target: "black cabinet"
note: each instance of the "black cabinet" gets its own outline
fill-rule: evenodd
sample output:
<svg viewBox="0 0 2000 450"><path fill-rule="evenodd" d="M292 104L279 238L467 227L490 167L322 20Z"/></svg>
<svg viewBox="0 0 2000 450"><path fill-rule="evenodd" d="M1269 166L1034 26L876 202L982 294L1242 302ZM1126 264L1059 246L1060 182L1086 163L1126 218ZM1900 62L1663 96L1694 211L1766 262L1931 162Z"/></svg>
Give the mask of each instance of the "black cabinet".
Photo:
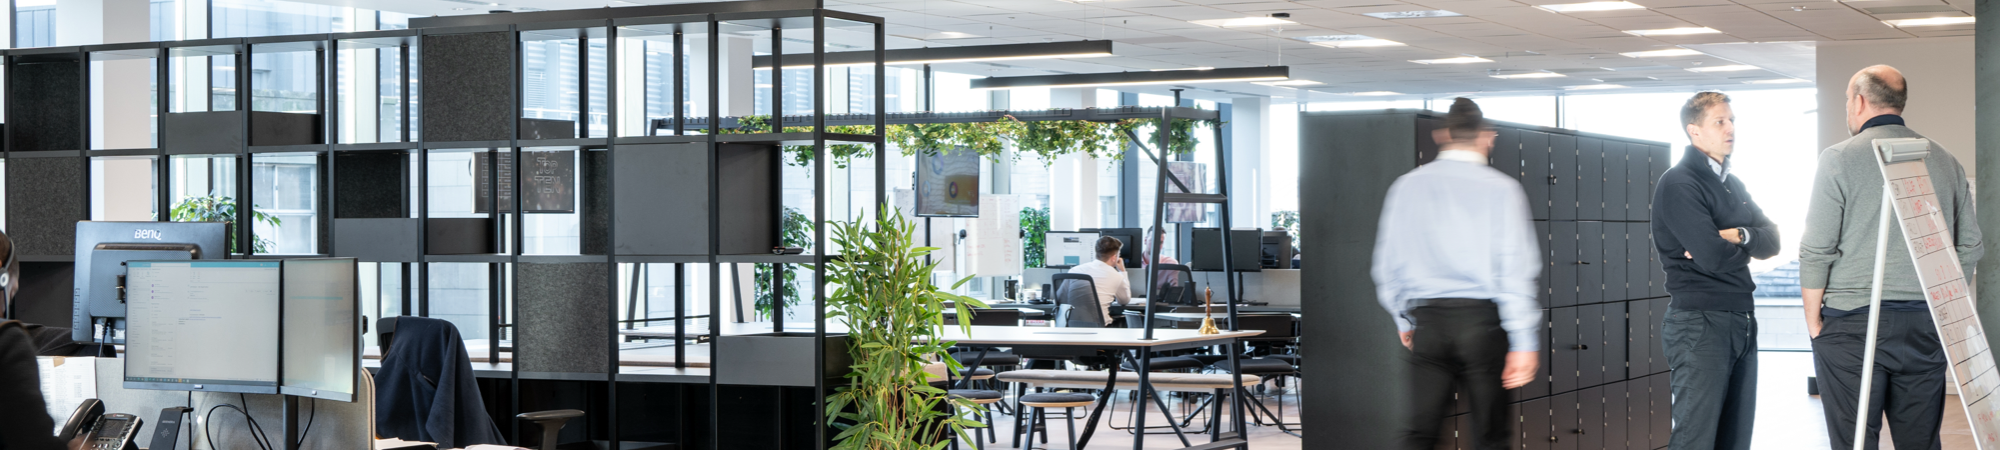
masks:
<svg viewBox="0 0 2000 450"><path fill-rule="evenodd" d="M1604 142L1600 139L1588 137L1573 138L1578 162L1577 205L1576 220L1606 220L1604 213L1605 207L1605 197L1603 192L1605 159Z"/></svg>
<svg viewBox="0 0 2000 450"><path fill-rule="evenodd" d="M1438 431L1437 438L1432 448L1435 450L1457 450L1460 448L1456 438L1457 434L1457 425L1463 415L1446 417L1439 426Z"/></svg>
<svg viewBox="0 0 2000 450"><path fill-rule="evenodd" d="M1605 424L1606 420L1605 409L1605 388L1601 386L1584 389L1578 394L1578 417L1579 421L1575 434L1580 449L1602 449L1606 448Z"/></svg>
<svg viewBox="0 0 2000 450"><path fill-rule="evenodd" d="M1623 450L1629 448L1630 434L1628 430L1629 414L1627 406L1627 382L1622 381L1606 385L1603 390L1604 399L1603 448L1610 450Z"/></svg>
<svg viewBox="0 0 2000 450"><path fill-rule="evenodd" d="M1594 450L1596 447L1580 446L1583 440L1578 433L1579 427L1580 392L1569 392L1553 396L1550 405L1551 413L1550 417L1552 442L1550 446L1551 450Z"/></svg>
<svg viewBox="0 0 2000 450"><path fill-rule="evenodd" d="M1495 169L1518 181L1521 179L1521 152L1519 142L1520 131L1507 128L1496 129L1496 136L1493 148L1489 156L1489 163Z"/></svg>
<svg viewBox="0 0 2000 450"><path fill-rule="evenodd" d="M1652 336L1648 324L1657 320L1652 314L1651 300L1637 300L1626 303L1628 319L1625 329L1628 342L1628 373L1633 379L1654 373L1651 357L1651 347L1659 344Z"/></svg>
<svg viewBox="0 0 2000 450"><path fill-rule="evenodd" d="M1604 294L1604 236L1605 222L1577 222L1578 242L1577 276L1578 294L1578 304L1591 304L1605 301Z"/></svg>
<svg viewBox="0 0 2000 450"><path fill-rule="evenodd" d="M1604 281L1603 298L1606 302L1624 301L1634 298L1628 295L1628 241L1630 240L1629 223L1617 222L1605 222L1603 226L1604 230L1603 258L1604 264L1602 271Z"/></svg>
<svg viewBox="0 0 2000 450"><path fill-rule="evenodd" d="M1567 135L1546 135L1550 150L1551 172L1551 203L1550 220L1578 220L1578 193L1580 181L1575 137Z"/></svg>
<svg viewBox="0 0 2000 450"><path fill-rule="evenodd" d="M1663 351L1664 344L1662 338L1662 324L1670 310L1670 298L1658 298L1650 300L1650 305L1652 316L1649 321L1649 338L1652 343L1649 347L1652 364L1650 368L1653 373L1660 373L1671 370Z"/></svg>
<svg viewBox="0 0 2000 450"><path fill-rule="evenodd" d="M1541 274L1537 277L1538 289L1537 299L1540 307L1545 309L1552 306L1552 295L1551 291L1553 268L1556 263L1553 257L1553 251L1551 239L1551 228L1549 222L1537 221L1535 225L1535 231L1538 238L1541 266Z"/></svg>
<svg viewBox="0 0 2000 450"><path fill-rule="evenodd" d="M1550 405L1554 398L1543 398L1528 401L1519 406L1520 416L1518 422L1520 424L1523 444L1520 448L1524 450L1552 450L1554 442L1552 431L1552 411Z"/></svg>
<svg viewBox="0 0 2000 450"><path fill-rule="evenodd" d="M1650 407L1649 447L1655 449L1662 448L1668 445L1672 429L1671 406L1671 391L1670 376L1667 372L1648 377L1650 391L1648 396Z"/></svg>
<svg viewBox="0 0 2000 450"><path fill-rule="evenodd" d="M1604 220L1611 221L1633 220L1628 217L1628 200L1626 192L1631 179L1627 173L1627 161L1630 155L1625 142L1608 141L1603 144L1603 185Z"/></svg>
<svg viewBox="0 0 2000 450"><path fill-rule="evenodd" d="M1605 323L1604 304L1592 304L1576 307L1578 342L1575 346L1578 356L1578 387L1595 386L1605 383L1604 334Z"/></svg>
<svg viewBox="0 0 2000 450"><path fill-rule="evenodd" d="M1653 180L1650 169L1652 154L1647 150L1651 147L1644 144L1627 144L1628 153L1626 162L1627 200L1626 220L1637 221L1651 221L1650 203Z"/></svg>
<svg viewBox="0 0 2000 450"><path fill-rule="evenodd" d="M1608 383L1628 379L1628 360L1629 344L1627 336L1628 303L1624 302L1604 303L1602 334L1604 370L1603 379Z"/></svg>
<svg viewBox="0 0 2000 450"><path fill-rule="evenodd" d="M1581 349L1580 335L1577 320L1578 314L1576 306L1550 309L1551 332L1552 366L1551 390L1554 394L1572 391L1580 387L1579 380L1579 368Z"/></svg>
<svg viewBox="0 0 2000 450"><path fill-rule="evenodd" d="M1551 222L1552 273L1550 275L1552 290L1551 307L1561 307L1572 306L1578 303L1578 276L1581 259L1579 247L1579 222Z"/></svg>
<svg viewBox="0 0 2000 450"><path fill-rule="evenodd" d="M1650 233L1650 222L1627 222L1626 227L1627 264L1626 287L1626 299L1635 299L1651 297L1650 259L1651 255L1657 253L1653 248Z"/></svg>
<svg viewBox="0 0 2000 450"><path fill-rule="evenodd" d="M1519 145L1523 168L1522 179L1534 219L1539 220L1551 220L1551 198L1556 180L1551 170L1551 156L1549 151L1547 134L1533 131L1518 131Z"/></svg>

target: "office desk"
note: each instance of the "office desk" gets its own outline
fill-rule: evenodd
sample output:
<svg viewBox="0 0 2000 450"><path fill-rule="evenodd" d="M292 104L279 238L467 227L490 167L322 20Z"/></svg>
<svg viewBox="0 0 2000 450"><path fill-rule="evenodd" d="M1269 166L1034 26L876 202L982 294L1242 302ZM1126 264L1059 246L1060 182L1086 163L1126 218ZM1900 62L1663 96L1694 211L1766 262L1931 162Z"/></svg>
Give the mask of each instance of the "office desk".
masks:
<svg viewBox="0 0 2000 450"><path fill-rule="evenodd" d="M1264 332L1255 330L1226 332L1213 335L1203 335L1194 330L1155 329L1151 340L1144 339L1146 330L1127 328L1041 328L994 326L971 326L969 334L958 327L947 327L942 338L964 345L1012 348L1016 351L1046 355L1096 356L1107 353L1116 358L1132 359L1139 385L1146 390L1151 390L1148 374L1152 352L1233 344L1244 338L1254 337ZM1094 432L1102 411L1111 401L1120 365L1114 361L1107 371L1106 388L1099 393L1097 403L1092 409L1076 447L1083 449ZM1205 447L1224 448L1234 445L1248 446L1242 432L1246 429L1242 395L1231 395L1231 401L1236 434L1234 439L1224 439L1225 444ZM1141 395L1138 410L1133 417L1135 429L1145 430L1146 408L1145 395ZM1146 433L1137 433L1134 437L1135 448L1143 447ZM976 367L983 362L984 351L980 351L970 367ZM1242 385L1241 373L1232 374L1234 385ZM1237 364L1237 353L1229 352L1231 365ZM1180 434L1179 428L1169 420L1169 424Z"/></svg>
<svg viewBox="0 0 2000 450"><path fill-rule="evenodd" d="M1043 317L1052 313L1043 309L1028 307L1024 307L1002 304L1004 305L990 305L994 309L1011 309L1019 311L1023 318L1036 317ZM947 308L942 313L948 318L956 317L957 313L955 308Z"/></svg>

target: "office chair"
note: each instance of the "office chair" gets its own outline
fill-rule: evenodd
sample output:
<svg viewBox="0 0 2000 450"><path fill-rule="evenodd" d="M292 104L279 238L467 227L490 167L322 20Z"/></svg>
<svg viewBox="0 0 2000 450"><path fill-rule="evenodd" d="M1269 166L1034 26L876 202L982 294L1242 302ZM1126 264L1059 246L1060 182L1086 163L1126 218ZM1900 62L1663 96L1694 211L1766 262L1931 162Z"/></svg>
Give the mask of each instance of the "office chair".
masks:
<svg viewBox="0 0 2000 450"><path fill-rule="evenodd" d="M456 327L448 321L431 318L406 316L383 318L377 321L377 343L382 355L381 367L374 375L377 388L377 429L381 437L439 443L439 448L457 448L480 444L505 445L505 440L484 406L463 340ZM544 428L540 450L556 450L559 440L555 437L568 420L586 414L577 410L553 410L520 414L516 417L536 423ZM440 407L451 408L452 414L436 414L431 411ZM449 423L431 421L440 416L448 417Z"/></svg>
<svg viewBox="0 0 2000 450"><path fill-rule="evenodd" d="M1101 328L1107 326L1108 318L1104 317L1099 295L1093 279L1090 275L1065 273L1051 276L1060 310L1061 319L1057 322L1066 327L1084 327Z"/></svg>

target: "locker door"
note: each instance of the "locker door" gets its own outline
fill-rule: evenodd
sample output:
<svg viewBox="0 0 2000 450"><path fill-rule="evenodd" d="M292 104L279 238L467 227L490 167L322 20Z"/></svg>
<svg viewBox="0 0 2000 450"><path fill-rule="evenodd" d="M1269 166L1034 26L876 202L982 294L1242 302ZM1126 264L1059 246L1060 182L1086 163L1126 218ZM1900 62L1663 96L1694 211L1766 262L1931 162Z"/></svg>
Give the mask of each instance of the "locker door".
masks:
<svg viewBox="0 0 2000 450"><path fill-rule="evenodd" d="M1651 404L1651 420L1649 434L1650 439L1649 446L1655 449L1662 448L1668 445L1672 427L1671 408L1671 388L1669 374L1663 373L1648 377L1652 380L1648 397Z"/></svg>
<svg viewBox="0 0 2000 450"><path fill-rule="evenodd" d="M1584 389L1579 396L1579 425L1577 431L1577 437L1580 441L1578 448L1602 449L1606 448L1605 423L1606 419L1605 412L1605 388L1601 386Z"/></svg>
<svg viewBox="0 0 2000 450"><path fill-rule="evenodd" d="M1655 254L1650 237L1650 222L1627 222L1627 282L1626 299L1635 299L1651 297L1650 259L1650 255Z"/></svg>
<svg viewBox="0 0 2000 450"><path fill-rule="evenodd" d="M1664 355L1661 330L1662 324L1669 311L1671 298L1658 298L1651 301L1651 317L1648 324L1650 358L1652 362L1651 370L1655 373L1663 373L1672 369Z"/></svg>
<svg viewBox="0 0 2000 450"><path fill-rule="evenodd" d="M1666 281L1666 277L1659 252L1656 250L1648 252L1648 263L1650 267L1649 272L1651 296L1656 297L1665 297L1669 295L1665 287ZM1649 225L1648 232L1648 239L1651 243L1652 235L1652 230Z"/></svg>
<svg viewBox="0 0 2000 450"><path fill-rule="evenodd" d="M1629 420L1627 390L1628 383L1622 381L1605 386L1604 392L1605 399L1604 412L1604 425L1605 429L1603 435L1605 448L1609 450L1622 450L1627 449L1630 435L1628 424Z"/></svg>
<svg viewBox="0 0 2000 450"><path fill-rule="evenodd" d="M1604 303L1603 354L1605 370L1603 380L1608 383L1628 379L1628 359L1629 343L1627 334L1628 326L1628 303L1624 302Z"/></svg>
<svg viewBox="0 0 2000 450"><path fill-rule="evenodd" d="M1650 168L1650 163L1651 154L1647 151L1648 147L1642 144L1627 144L1628 152L1627 168L1628 180L1627 220L1638 221L1651 221L1651 189L1653 181Z"/></svg>
<svg viewBox="0 0 2000 450"><path fill-rule="evenodd" d="M1443 120L1419 116L1416 120L1416 151L1417 165L1422 166L1435 160L1440 147L1434 139L1433 130L1443 127Z"/></svg>
<svg viewBox="0 0 2000 450"><path fill-rule="evenodd" d="M1477 448L1474 444L1475 441L1472 436L1474 428L1471 423L1471 414L1463 414L1456 416L1453 426L1455 433L1453 441L1460 450L1472 450Z"/></svg>
<svg viewBox="0 0 2000 450"><path fill-rule="evenodd" d="M1579 305L1576 309L1578 342L1573 347L1578 355L1579 387L1599 385L1605 383L1604 330L1606 323L1604 304Z"/></svg>
<svg viewBox="0 0 2000 450"><path fill-rule="evenodd" d="M1627 447L1631 450L1650 450L1654 448L1650 444L1650 434L1652 419L1649 395L1648 379L1642 378L1625 383L1627 399L1626 435Z"/></svg>
<svg viewBox="0 0 2000 450"><path fill-rule="evenodd" d="M1497 170L1517 180L1521 179L1521 160L1519 144L1519 130L1501 127L1496 129L1497 134L1494 145L1489 158L1490 164Z"/></svg>
<svg viewBox="0 0 2000 450"><path fill-rule="evenodd" d="M1627 303L1628 317L1626 332L1629 341L1628 354L1628 378L1635 379L1656 373L1651 358L1652 347L1660 344L1651 338L1649 323L1659 320L1652 315L1649 300L1636 300Z"/></svg>
<svg viewBox="0 0 2000 450"><path fill-rule="evenodd" d="M1469 398L1467 394L1464 390L1454 387L1453 397L1453 406L1450 414L1465 414L1471 411L1469 402Z"/></svg>
<svg viewBox="0 0 2000 450"><path fill-rule="evenodd" d="M1575 305L1578 301L1578 261L1580 261L1578 246L1578 222L1550 222L1552 250L1550 283L1552 290L1551 307L1562 307Z"/></svg>
<svg viewBox="0 0 2000 450"><path fill-rule="evenodd" d="M1577 220L1605 220L1605 194L1602 187L1604 183L1604 171L1606 157L1602 140L1588 137L1577 137L1565 136L1574 140L1578 162L1577 207Z"/></svg>
<svg viewBox="0 0 2000 450"><path fill-rule="evenodd" d="M1587 446L1581 445L1582 439L1577 433L1580 424L1579 415L1579 392L1570 392L1554 396L1550 402L1551 412L1551 424L1553 440L1550 450L1594 450L1595 446Z"/></svg>
<svg viewBox="0 0 2000 450"><path fill-rule="evenodd" d="M1554 264L1550 224L1545 221L1535 221L1535 228L1538 239L1542 268L1541 273L1538 277L1538 291L1537 299L1540 307L1545 309L1551 307L1552 300L1551 285Z"/></svg>
<svg viewBox="0 0 2000 450"><path fill-rule="evenodd" d="M1525 385L1510 391L1510 401L1519 402L1531 399L1545 397L1550 394L1549 386L1550 340L1546 329L1545 329L1536 335L1540 341L1538 354L1542 360L1537 368L1538 372L1536 377ZM1544 323L1547 323L1548 310L1540 310Z"/></svg>
<svg viewBox="0 0 2000 450"><path fill-rule="evenodd" d="M1579 291L1577 303L1582 304L1600 303L1606 300L1604 296L1605 286L1605 266L1604 259L1605 249L1604 222L1578 222L1578 258L1574 260L1578 273L1576 278Z"/></svg>
<svg viewBox="0 0 2000 450"><path fill-rule="evenodd" d="M1550 220L1550 199L1553 180L1550 165L1550 154L1548 150L1548 134L1522 130L1512 130L1517 132L1523 167L1522 179L1534 218L1538 220Z"/></svg>
<svg viewBox="0 0 2000 450"><path fill-rule="evenodd" d="M1523 450L1551 450L1553 442L1551 425L1552 421L1550 404L1553 398L1542 398L1526 402L1520 406L1521 413L1520 420L1523 437Z"/></svg>
<svg viewBox="0 0 2000 450"><path fill-rule="evenodd" d="M1631 155L1624 143L1615 141L1604 141L1603 146L1604 161L1603 166L1603 186L1604 220L1611 221L1629 220L1627 189L1628 185L1627 160Z"/></svg>
<svg viewBox="0 0 2000 450"><path fill-rule="evenodd" d="M1579 388L1579 366L1581 353L1578 326L1578 307L1552 308L1550 318L1552 324L1551 331L1552 366L1551 393L1571 392Z"/></svg>
<svg viewBox="0 0 2000 450"><path fill-rule="evenodd" d="M1628 252L1629 228L1627 223L1617 222L1605 222L1603 232L1604 236L1603 253L1604 265L1602 271L1604 283L1603 300L1607 302L1623 301L1632 298L1628 295Z"/></svg>
<svg viewBox="0 0 2000 450"><path fill-rule="evenodd" d="M1432 448L1435 450L1458 450L1457 433L1456 426L1459 422L1462 416L1449 416L1444 418L1437 431L1437 439Z"/></svg>
<svg viewBox="0 0 2000 450"><path fill-rule="evenodd" d="M1526 442L1524 438L1526 431L1525 418L1522 411L1523 405L1521 401L1513 401L1508 406L1509 417L1513 418L1508 422L1511 429L1508 449L1521 450L1526 447Z"/></svg>
<svg viewBox="0 0 2000 450"><path fill-rule="evenodd" d="M1551 206L1549 218L1553 220L1578 220L1577 198L1580 181L1578 155L1576 149L1576 140L1574 136L1555 134L1546 135L1550 150L1551 174L1550 198Z"/></svg>

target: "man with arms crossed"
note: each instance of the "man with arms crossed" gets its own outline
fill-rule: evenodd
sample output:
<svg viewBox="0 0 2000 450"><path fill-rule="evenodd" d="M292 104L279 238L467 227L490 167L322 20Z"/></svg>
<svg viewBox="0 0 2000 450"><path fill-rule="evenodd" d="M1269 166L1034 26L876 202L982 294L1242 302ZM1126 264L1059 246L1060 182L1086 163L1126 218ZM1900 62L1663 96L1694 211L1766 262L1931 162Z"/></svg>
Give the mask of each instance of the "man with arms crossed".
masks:
<svg viewBox="0 0 2000 450"><path fill-rule="evenodd" d="M1906 81L1895 68L1880 65L1863 69L1851 78L1846 90L1846 123L1852 137L1820 152L1800 253L1800 276L1807 327L1810 335L1830 443L1839 450L1852 449L1855 423L1883 195L1884 178L1872 145L1875 139L1924 137L1907 127L1900 116L1907 97ZM1892 222L1888 238L1874 374L1871 380L1867 449L1879 446L1878 433L1885 410L1897 449L1937 449L1948 365L1899 222ZM1964 170L1952 155L1933 143L1925 160L1939 205L1935 205L1954 243L1968 282L1984 250Z"/></svg>
<svg viewBox="0 0 2000 450"><path fill-rule="evenodd" d="M1730 173L1729 158L1733 152L1734 116L1727 95L1713 91L1697 93L1684 104L1680 118L1690 142L1681 160L1661 177L1654 193L1653 236L1667 276L1666 289L1672 297L1670 310L1661 327L1664 353L1672 370L1672 450L1749 449L1754 425L1757 372L1757 332L1752 293L1756 289L1747 265L1751 258L1768 259L1780 250L1779 230L1750 197L1739 177Z"/></svg>
<svg viewBox="0 0 2000 450"><path fill-rule="evenodd" d="M1438 429L1451 407L1454 384L1471 403L1474 449L1499 450L1508 447L1512 428L1505 390L1522 386L1534 377L1539 359L1539 329L1544 323L1535 297L1541 261L1525 194L1517 181L1487 164L1496 132L1487 126L1477 105L1467 98L1457 98L1435 140L1442 145L1437 160L1399 177L1389 189L1380 218L1372 271L1380 302L1393 317L1404 345L1410 349L1412 412L1400 436L1403 450L1431 450L1438 439Z"/></svg>

